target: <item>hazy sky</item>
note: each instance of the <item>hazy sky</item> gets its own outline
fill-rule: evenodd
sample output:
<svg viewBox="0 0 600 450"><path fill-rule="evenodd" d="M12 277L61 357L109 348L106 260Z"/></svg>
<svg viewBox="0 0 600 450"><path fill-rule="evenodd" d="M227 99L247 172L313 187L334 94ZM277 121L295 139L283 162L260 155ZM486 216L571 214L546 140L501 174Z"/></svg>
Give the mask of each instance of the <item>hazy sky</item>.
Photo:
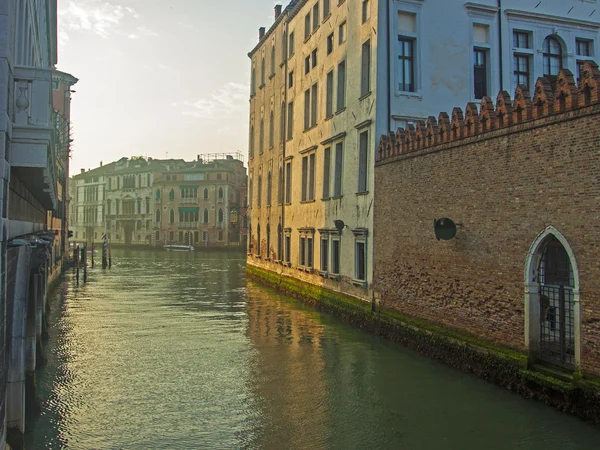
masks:
<svg viewBox="0 0 600 450"><path fill-rule="evenodd" d="M200 153L241 151L247 156L249 79L249 61L247 54L258 41L258 27L272 25L275 3L288 4L271 0L59 0L59 48L57 68L79 78L72 101L72 117L74 140L71 174L79 173L80 168L96 168L101 160L106 163L127 156L173 157L190 160Z"/></svg>

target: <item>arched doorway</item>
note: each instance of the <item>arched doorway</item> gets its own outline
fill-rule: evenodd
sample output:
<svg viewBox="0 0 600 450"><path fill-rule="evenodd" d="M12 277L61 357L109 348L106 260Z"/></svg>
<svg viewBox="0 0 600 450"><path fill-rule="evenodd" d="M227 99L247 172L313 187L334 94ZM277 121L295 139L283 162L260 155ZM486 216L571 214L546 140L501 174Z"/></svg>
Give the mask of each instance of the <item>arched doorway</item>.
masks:
<svg viewBox="0 0 600 450"><path fill-rule="evenodd" d="M526 343L529 347L531 356L536 359L570 369L577 370L580 359L580 314L578 270L574 255L569 244L562 234L553 227L549 227L535 239L527 258L525 278L526 284L525 308L526 312Z"/></svg>

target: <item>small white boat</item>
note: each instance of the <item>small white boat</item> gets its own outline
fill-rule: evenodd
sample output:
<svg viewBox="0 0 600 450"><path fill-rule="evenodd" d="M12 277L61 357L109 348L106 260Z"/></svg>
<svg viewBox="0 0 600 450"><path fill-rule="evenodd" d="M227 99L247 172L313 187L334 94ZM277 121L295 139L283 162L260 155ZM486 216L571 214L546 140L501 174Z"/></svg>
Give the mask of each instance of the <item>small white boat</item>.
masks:
<svg viewBox="0 0 600 450"><path fill-rule="evenodd" d="M195 250L193 246L189 245L175 244L171 245L165 245L164 248L165 249L169 251L193 251Z"/></svg>

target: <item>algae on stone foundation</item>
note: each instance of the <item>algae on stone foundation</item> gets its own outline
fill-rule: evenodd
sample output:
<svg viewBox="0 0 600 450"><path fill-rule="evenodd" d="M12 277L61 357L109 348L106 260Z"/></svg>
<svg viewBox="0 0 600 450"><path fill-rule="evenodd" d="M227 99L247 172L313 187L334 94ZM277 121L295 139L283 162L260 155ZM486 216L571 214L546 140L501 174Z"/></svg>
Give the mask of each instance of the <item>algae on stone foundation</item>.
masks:
<svg viewBox="0 0 600 450"><path fill-rule="evenodd" d="M403 345L448 365L514 391L526 397L539 400L561 411L576 415L584 419L600 423L600 383L594 379L587 380L581 376L574 376L571 382L543 373L531 370L527 355L520 351L497 345L482 338L453 330L423 320L405 316L401 312L385 307L379 307L373 312L371 304L351 296L253 266L247 265L248 276L276 289L285 294L309 304L320 310L331 314L361 328Z"/></svg>

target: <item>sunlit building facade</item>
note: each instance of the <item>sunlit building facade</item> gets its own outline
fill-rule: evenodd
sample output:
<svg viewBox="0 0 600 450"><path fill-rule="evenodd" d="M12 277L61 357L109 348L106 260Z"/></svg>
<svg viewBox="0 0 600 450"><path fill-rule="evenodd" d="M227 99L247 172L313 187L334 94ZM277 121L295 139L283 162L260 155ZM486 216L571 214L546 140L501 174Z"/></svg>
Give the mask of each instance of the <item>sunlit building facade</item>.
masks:
<svg viewBox="0 0 600 450"><path fill-rule="evenodd" d="M205 247L240 247L243 241L244 207L247 178L246 171L240 154L207 154L199 156L198 161L186 164L178 170L164 171L158 175L153 188L154 232L151 243L155 246L178 244Z"/></svg>
<svg viewBox="0 0 600 450"><path fill-rule="evenodd" d="M414 133L414 124L442 111L471 102L477 104L504 89L512 93L518 84L531 85L541 75L555 83L559 69L567 68L576 75L585 60L598 58L599 19L594 2L577 0L521 1L515 0L467 2L456 0L293 0L285 8L275 6L275 21L269 29L259 28L259 42L250 52L249 169L250 236L248 245L249 265L367 300L376 298L372 283L373 265L374 163L378 137L401 126Z"/></svg>

